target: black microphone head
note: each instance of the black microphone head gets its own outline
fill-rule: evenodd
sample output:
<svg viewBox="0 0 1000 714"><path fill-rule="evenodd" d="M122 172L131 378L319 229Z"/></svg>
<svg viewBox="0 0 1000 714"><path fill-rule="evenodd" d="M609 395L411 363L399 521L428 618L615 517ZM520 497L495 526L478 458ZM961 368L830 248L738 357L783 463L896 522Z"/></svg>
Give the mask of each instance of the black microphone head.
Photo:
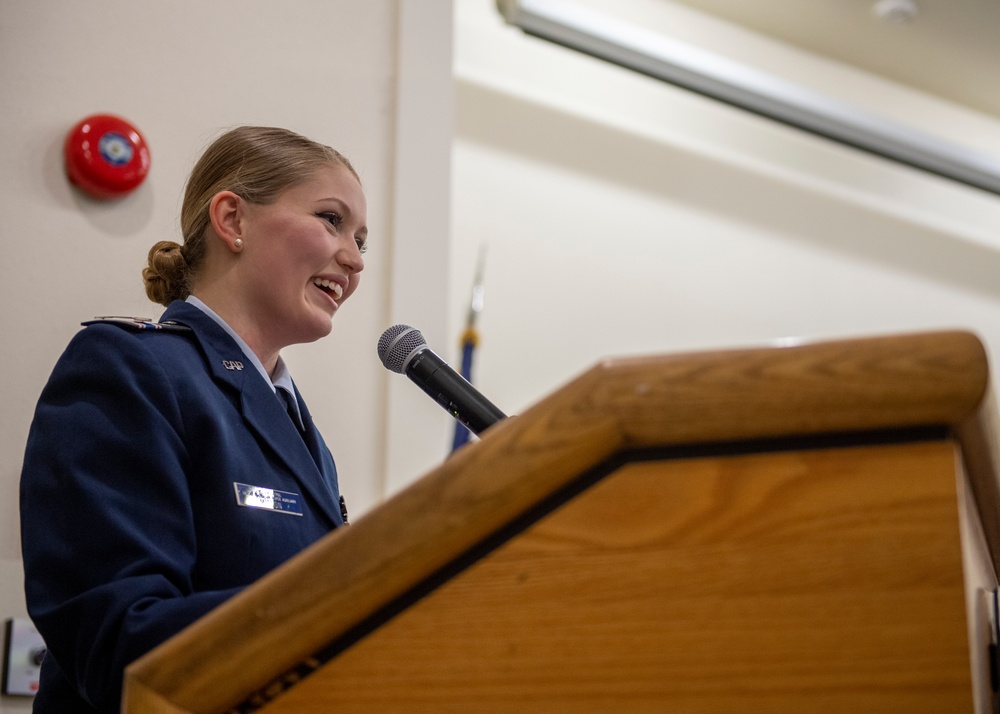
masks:
<svg viewBox="0 0 1000 714"><path fill-rule="evenodd" d="M397 324L384 331L378 342L377 350L380 360L387 369L399 373L403 373L410 357L416 352L426 347L427 343L420 331L407 325Z"/></svg>

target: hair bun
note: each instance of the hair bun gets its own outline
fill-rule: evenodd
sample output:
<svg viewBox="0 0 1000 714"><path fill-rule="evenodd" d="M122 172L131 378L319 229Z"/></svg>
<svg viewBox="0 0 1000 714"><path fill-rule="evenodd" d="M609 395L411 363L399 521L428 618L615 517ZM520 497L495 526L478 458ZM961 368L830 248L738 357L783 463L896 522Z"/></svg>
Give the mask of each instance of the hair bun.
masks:
<svg viewBox="0 0 1000 714"><path fill-rule="evenodd" d="M159 241L151 247L147 257L147 264L142 273L146 293L150 300L165 306L178 299L185 299L189 293L187 282L187 263L180 245L172 241Z"/></svg>

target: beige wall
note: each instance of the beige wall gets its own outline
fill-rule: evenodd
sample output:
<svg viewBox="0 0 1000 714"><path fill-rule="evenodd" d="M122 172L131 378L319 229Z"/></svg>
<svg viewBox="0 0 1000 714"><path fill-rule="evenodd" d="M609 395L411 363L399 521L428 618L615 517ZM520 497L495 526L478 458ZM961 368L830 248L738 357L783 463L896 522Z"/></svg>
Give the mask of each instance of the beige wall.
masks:
<svg viewBox="0 0 1000 714"><path fill-rule="evenodd" d="M428 278L441 290L414 292L414 278L398 264L422 248L439 253L447 249L451 91L451 3L447 0L296 0L284 3L256 0L141 2L114 0L84 3L4 0L0 8L0 199L4 230L0 286L0 354L7 378L0 427L0 618L24 615L17 500L20 461L34 403L54 363L82 319L107 314L156 316L161 310L144 298L138 272L153 241L176 237L179 197L187 172L207 142L228 126L250 122L286 126L341 149L357 167L367 190L371 241L361 288L337 319L332 336L320 342L287 351L292 370L335 454L353 515L360 515L381 498L389 482L404 482L440 460L445 452L447 416L387 434L385 413L395 413L396 386L376 359L375 346L381 331L395 320L427 321L430 332L443 332L444 303L446 268ZM106 203L89 200L66 184L61 163L62 140L75 121L96 112L115 112L133 121L146 136L152 151L152 172L143 186L124 200ZM28 711L25 701L2 699L0 712ZM409 296L405 311L394 304L394 292ZM388 453L408 454L389 463ZM421 51L423 41L436 51Z"/></svg>
<svg viewBox="0 0 1000 714"><path fill-rule="evenodd" d="M455 13L456 137L454 146L452 278L456 297L469 286L480 243L489 244L477 376L479 386L508 412L518 412L603 356L709 348L960 326L979 332L997 364L1000 353L1000 196L969 188L798 131L526 35L502 22L490 0L458 0ZM1000 121L775 43L662 0L578 0L832 96L993 157L1000 157ZM450 307L451 332L458 335L465 307L457 299Z"/></svg>

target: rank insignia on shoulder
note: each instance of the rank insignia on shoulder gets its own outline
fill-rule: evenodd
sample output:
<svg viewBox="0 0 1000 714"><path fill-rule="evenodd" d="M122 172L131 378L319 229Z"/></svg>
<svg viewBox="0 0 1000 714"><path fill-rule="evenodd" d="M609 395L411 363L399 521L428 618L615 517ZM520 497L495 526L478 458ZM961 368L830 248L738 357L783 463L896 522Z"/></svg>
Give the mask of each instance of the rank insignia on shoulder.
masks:
<svg viewBox="0 0 1000 714"><path fill-rule="evenodd" d="M185 325L173 321L157 322L149 318L118 316L98 316L91 320L82 322L83 326L98 324L113 324L128 329L137 331L148 330L154 330L172 332L188 332L192 329Z"/></svg>

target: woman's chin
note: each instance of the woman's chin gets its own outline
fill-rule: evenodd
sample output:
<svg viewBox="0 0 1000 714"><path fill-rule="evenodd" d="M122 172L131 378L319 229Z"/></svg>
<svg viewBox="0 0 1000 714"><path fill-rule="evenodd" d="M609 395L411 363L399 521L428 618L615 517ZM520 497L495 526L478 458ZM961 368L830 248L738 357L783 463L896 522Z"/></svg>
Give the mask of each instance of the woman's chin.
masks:
<svg viewBox="0 0 1000 714"><path fill-rule="evenodd" d="M310 341L315 341L327 336L331 333L333 325L333 315L330 314L321 319L314 320L310 331L314 335Z"/></svg>

